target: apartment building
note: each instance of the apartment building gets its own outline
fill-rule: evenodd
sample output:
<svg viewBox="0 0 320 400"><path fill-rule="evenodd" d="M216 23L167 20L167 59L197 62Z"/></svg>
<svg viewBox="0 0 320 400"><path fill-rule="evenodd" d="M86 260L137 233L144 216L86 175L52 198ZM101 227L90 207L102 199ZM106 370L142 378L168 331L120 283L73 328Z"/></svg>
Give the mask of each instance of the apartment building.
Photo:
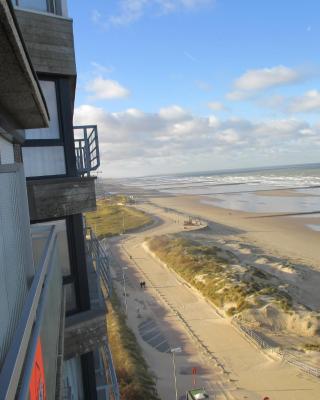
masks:
<svg viewBox="0 0 320 400"><path fill-rule="evenodd" d="M84 227L83 213L95 209L96 201L94 172L99 166L98 132L93 120L88 126L72 126L76 81L76 73L72 21L69 17L66 0L0 0L0 319L0 399L39 399L119 399L119 393L106 333L106 312L105 299L112 289L107 257L93 233Z"/></svg>

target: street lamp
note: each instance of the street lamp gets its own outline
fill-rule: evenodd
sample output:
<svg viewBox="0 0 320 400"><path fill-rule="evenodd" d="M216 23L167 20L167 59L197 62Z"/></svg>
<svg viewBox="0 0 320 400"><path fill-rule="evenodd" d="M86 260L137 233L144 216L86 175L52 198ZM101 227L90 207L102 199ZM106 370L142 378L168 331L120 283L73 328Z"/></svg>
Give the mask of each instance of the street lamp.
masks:
<svg viewBox="0 0 320 400"><path fill-rule="evenodd" d="M182 351L181 347L175 347L177 348L173 348L170 350L172 354L173 366L174 381L175 387L175 396L176 400L178 400L177 380L176 375L175 355L177 353L181 353Z"/></svg>
<svg viewBox="0 0 320 400"><path fill-rule="evenodd" d="M125 312L127 316L127 296L126 289L125 272L123 272L129 268L127 267L122 267L122 271L123 285L123 291L125 299Z"/></svg>

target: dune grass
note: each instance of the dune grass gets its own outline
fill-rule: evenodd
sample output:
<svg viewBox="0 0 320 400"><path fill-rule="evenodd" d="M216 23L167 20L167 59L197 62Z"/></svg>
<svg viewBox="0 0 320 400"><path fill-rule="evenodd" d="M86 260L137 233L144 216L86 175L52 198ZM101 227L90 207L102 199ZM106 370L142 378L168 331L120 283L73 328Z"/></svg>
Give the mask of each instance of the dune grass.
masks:
<svg viewBox="0 0 320 400"><path fill-rule="evenodd" d="M273 302L285 311L289 311L292 306L292 301L289 295L270 284L270 279L266 274L253 267L241 272L231 266L229 260L221 254L221 250L214 246L209 246L203 245L199 242L184 238L177 235L164 235L149 239L148 243L150 250L156 254L160 259L184 278L188 282L195 287L218 307L225 308L227 315L232 316L246 309L259 304L260 300L264 296L269 296Z"/></svg>
<svg viewBox="0 0 320 400"><path fill-rule="evenodd" d="M144 399L153 400L160 400L156 389L155 378L148 368L147 364L142 354L142 351L133 333L126 323L126 319L121 308L119 300L114 293L111 299L111 303L108 307L108 313L107 318L109 343L112 353L115 365L117 375L120 387L121 400L140 400Z"/></svg>
<svg viewBox="0 0 320 400"><path fill-rule="evenodd" d="M89 212L85 214L87 225L93 228L99 240L104 238L117 235L121 233L129 232L151 223L151 217L145 213L135 208L128 206L128 199L124 196L110 196L103 199L99 199L97 202L97 211Z"/></svg>
<svg viewBox="0 0 320 400"><path fill-rule="evenodd" d="M304 349L310 351L316 351L320 352L320 344L314 343L308 343L304 345Z"/></svg>

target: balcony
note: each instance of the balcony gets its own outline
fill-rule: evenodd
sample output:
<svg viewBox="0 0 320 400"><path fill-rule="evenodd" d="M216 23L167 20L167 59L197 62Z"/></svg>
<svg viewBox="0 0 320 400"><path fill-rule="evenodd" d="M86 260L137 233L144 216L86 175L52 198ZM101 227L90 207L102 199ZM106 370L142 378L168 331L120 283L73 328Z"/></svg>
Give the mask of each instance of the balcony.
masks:
<svg viewBox="0 0 320 400"><path fill-rule="evenodd" d="M90 173L98 169L100 165L99 143L98 138L97 125L89 125L87 126L73 126L74 134L75 149L77 170L80 176L90 176Z"/></svg>
<svg viewBox="0 0 320 400"><path fill-rule="evenodd" d="M97 346L104 346L107 340L106 319L106 300L112 291L111 279L108 260L99 242L91 230L89 229L86 236L86 246L87 270L90 299L90 309L70 316L66 320L65 347L65 358L69 359L94 350Z"/></svg>
<svg viewBox="0 0 320 400"><path fill-rule="evenodd" d="M51 218L57 218L81 213L94 210L96 207L95 182L94 184L95 177L90 175L100 167L100 161L98 134L96 125L90 125L86 126L74 126L75 157L77 177L69 176L59 178L43 177L41 179L29 180L27 182L30 217L32 221L38 221Z"/></svg>
<svg viewBox="0 0 320 400"><path fill-rule="evenodd" d="M75 89L76 66L75 61L74 42L72 20L67 17L66 1L26 0L13 0L15 7L15 13L30 57L34 68L37 73L59 74L71 77L73 89Z"/></svg>
<svg viewBox="0 0 320 400"><path fill-rule="evenodd" d="M28 398L31 381L38 372L39 365L44 394L48 398L55 398L60 386L62 358L62 341L64 321L64 293L62 287L62 280L56 243L56 234L54 226L43 226L32 229L32 237L35 259L35 271L30 288L24 300L22 309L8 350L3 363L0 376L0 399Z"/></svg>
<svg viewBox="0 0 320 400"><path fill-rule="evenodd" d="M86 229L86 245L87 269L90 297L90 310L75 314L66 318L64 349L65 349L64 356L65 360L93 351L94 353L98 399L110 400L108 399L120 400L119 388L107 337L106 312L106 300L110 295L112 291L111 278L108 258L99 242L91 229ZM65 399L71 399L72 388L67 385Z"/></svg>

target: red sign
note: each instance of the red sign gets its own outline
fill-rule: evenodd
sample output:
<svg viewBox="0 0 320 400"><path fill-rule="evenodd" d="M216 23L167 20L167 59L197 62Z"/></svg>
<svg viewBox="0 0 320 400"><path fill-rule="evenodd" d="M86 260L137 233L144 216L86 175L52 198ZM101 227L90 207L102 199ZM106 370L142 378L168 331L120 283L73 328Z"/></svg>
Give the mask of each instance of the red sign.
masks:
<svg viewBox="0 0 320 400"><path fill-rule="evenodd" d="M46 400L46 392L45 377L43 364L43 360L41 342L39 337L38 341L35 356L32 373L30 381L29 389L30 395L30 400Z"/></svg>

